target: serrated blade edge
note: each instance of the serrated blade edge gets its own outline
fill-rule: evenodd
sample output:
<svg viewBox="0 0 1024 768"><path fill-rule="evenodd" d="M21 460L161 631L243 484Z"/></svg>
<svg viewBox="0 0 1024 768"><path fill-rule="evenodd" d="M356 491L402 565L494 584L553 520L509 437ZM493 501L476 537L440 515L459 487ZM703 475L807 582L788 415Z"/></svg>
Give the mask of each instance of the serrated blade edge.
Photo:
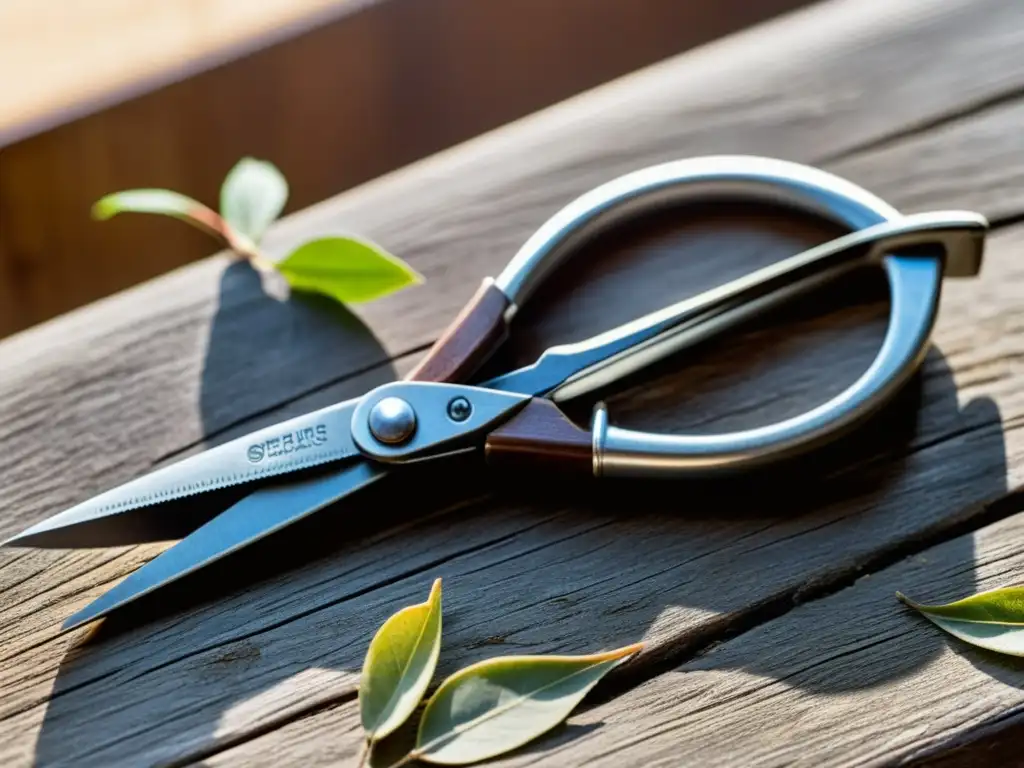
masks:
<svg viewBox="0 0 1024 768"><path fill-rule="evenodd" d="M104 492L45 520L4 541L3 545L18 545L19 541L32 539L34 546L41 545L40 536L48 532L144 507L338 461L361 454L351 437L351 417L360 398L356 398L266 427L174 463Z"/></svg>

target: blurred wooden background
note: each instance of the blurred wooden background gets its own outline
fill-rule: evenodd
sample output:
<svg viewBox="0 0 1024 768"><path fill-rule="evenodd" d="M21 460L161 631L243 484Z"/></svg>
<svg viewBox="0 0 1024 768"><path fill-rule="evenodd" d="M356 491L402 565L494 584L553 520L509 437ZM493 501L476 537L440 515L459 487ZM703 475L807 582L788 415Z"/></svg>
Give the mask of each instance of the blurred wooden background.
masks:
<svg viewBox="0 0 1024 768"><path fill-rule="evenodd" d="M292 192L286 213L301 208L630 71L809 2L804 0L406 0L197 0L144 3L133 0L80 0L81 19L55 16L52 6L35 0L11 0L0 12L0 56L11 96L0 105L0 221L0 338L216 251L215 243L183 223L150 216L125 216L101 223L90 220L90 204L106 193L130 187L168 187L215 205L223 174L244 154L272 160L288 176Z"/></svg>

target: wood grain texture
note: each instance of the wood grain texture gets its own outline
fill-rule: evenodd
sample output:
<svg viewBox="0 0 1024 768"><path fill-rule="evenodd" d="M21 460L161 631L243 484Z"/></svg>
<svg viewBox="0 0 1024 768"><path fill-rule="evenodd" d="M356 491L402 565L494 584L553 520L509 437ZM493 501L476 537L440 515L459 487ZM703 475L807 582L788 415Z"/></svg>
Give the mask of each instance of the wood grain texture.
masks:
<svg viewBox="0 0 1024 768"><path fill-rule="evenodd" d="M554 734L508 758L493 762L497 766L858 765L908 764L935 767L1021 764L1018 738L1024 727L1024 669L1016 659L982 651L948 636L894 599L896 589L935 603L956 599L973 591L1020 583L1024 576L1024 515L1019 514L974 533L923 551L888 568L868 574L832 596L801 605L783 617L757 627L601 705L581 708ZM356 703L346 701L218 754L206 766L272 766L299 756L305 765L328 765L357 752L361 735ZM373 765L386 765L401 741L395 739Z"/></svg>
<svg viewBox="0 0 1024 768"><path fill-rule="evenodd" d="M146 765L208 760L241 765L258 755L325 763L350 751L344 716L367 642L378 624L397 607L420 600L435 574L446 582L446 651L439 674L498 652L585 652L646 639L649 650L609 683L621 687L670 667L711 640L751 627L965 527L1006 513L1006 491L1019 485L1024 463L1021 311L1023 230L1011 227L993 237L980 279L947 284L932 353L906 399L834 452L771 477L680 489L631 484L561 484L554 489L470 466L452 475L416 477L327 515L104 626L87 644L84 633L54 636L60 621L161 547L91 552L3 552L1 558L0 760L6 764ZM872 188L898 207L912 197L927 207L972 207L983 193L968 172L929 195L922 167L939 174L930 154L914 154L898 166L874 161L887 148L850 150L941 116L974 110L977 95L1002 79L1021 49L1001 51L1020 6L992 3L976 16L964 5L906 4L901 27L880 3L837 3L742 39L681 59L292 217L272 233L280 244L360 217L426 274L428 283L345 316L323 303L278 304L264 297L248 272L207 261L0 344L0 396L5 414L0 474L4 530L13 530L151 466L324 398L356 394L411 369L485 275L494 274L535 226L594 181L657 159L718 149L770 152L872 176ZM713 348L695 350L608 402L614 420L632 426L719 431L791 416L843 389L874 358L885 320L876 280L843 284ZM492 368L528 361L548 344L585 337L836 234L771 212L715 209L654 217L591 246L519 315L511 345ZM883 73L869 55L879 39L887 56L903 51L908 79L921 88L917 105L871 86ZM969 55L981 42L960 46L965 27L982 17L997 19L985 67ZM927 666L943 646L903 659L902 676ZM811 68L815 79L794 90L794 73ZM713 76L731 70L731 99ZM947 41L948 59L925 55ZM859 93L856 111L836 95ZM807 112L808 101L836 107ZM967 572L956 587L976 585Z"/></svg>
<svg viewBox="0 0 1024 768"><path fill-rule="evenodd" d="M126 216L101 224L89 219L90 206L102 195L130 187L169 187L213 205L225 173L245 154L273 160L290 180L289 212L301 208L606 81L807 2L803 0L721 0L713 7L675 0L515 0L268 0L176 0L142 4L126 0L79 0L59 15L33 0L0 3L0 57L9 63L1 97L17 114L0 115L0 335L5 335L210 254L216 247L208 237L171 219Z"/></svg>
<svg viewBox="0 0 1024 768"><path fill-rule="evenodd" d="M575 717L562 739L496 764L553 766L690 765L891 765L922 758L980 733L1024 719L1024 667L1016 659L976 649L949 636L895 599L896 590L929 602L946 602L979 590L1019 583L1024 576L1024 516L1020 515L917 554L892 567L867 575L833 596L798 607L784 617L754 629L604 705ZM335 718L339 730L347 729L343 718Z"/></svg>
<svg viewBox="0 0 1024 768"><path fill-rule="evenodd" d="M834 595L802 605L785 615L714 647L697 658L603 704L582 709L545 741L493 763L500 766L743 765L895 765L1019 765L1019 752L1004 735L1000 753L960 744L975 735L1016 734L1024 717L1024 668L1014 659L978 650L949 637L894 599L896 589L932 602L956 599L970 592L1020 582L1024 575L1024 516L1016 515L970 535L938 545L862 578ZM356 750L360 736L355 703L342 703L217 755L205 764L269 766L298 755L306 765L326 765ZM980 763L979 756L999 757L998 761ZM951 743L960 747L945 755Z"/></svg>

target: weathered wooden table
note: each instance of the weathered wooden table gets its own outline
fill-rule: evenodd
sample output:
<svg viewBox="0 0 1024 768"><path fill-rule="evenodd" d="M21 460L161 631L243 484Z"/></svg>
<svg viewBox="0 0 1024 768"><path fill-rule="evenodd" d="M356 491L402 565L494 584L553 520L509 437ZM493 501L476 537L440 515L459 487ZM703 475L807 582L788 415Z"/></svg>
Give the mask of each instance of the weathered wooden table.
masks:
<svg viewBox="0 0 1024 768"><path fill-rule="evenodd" d="M249 269L215 257L0 343L0 537L157 464L288 415L357 393L407 372L484 276L496 273L536 226L578 193L621 173L655 162L707 153L760 153L814 164L850 177L905 211L968 207L988 214L994 226L981 278L947 283L931 352L919 378L883 417L821 458L784 472L724 485L586 485L518 483L469 469L448 484L423 477L423 490L398 489L319 516L308 525L90 632L55 634L62 620L165 545L70 552L17 550L0 552L0 763L7 765L339 765L353 761L360 742L355 686L369 636L392 610L423 598L436 575L445 579L445 636L440 674L497 653L584 653L646 640L646 651L610 676L561 729L499 764L644 766L1013 762L1024 706L1024 666L953 641L894 600L895 589L934 602L1017 581L1024 573L1024 519L1016 492L1024 466L1024 260L1024 106L1024 5L1014 0L833 0L637 74L289 218L272 233L272 250L318 232L356 229L401 254L425 274L427 283L349 314L325 303L265 299ZM713 431L766 422L822 401L858 376L878 348L887 308L878 281L864 280L831 289L757 327L691 353L610 403L621 423ZM513 364L551 343L594 333L836 234L768 211L717 209L661 215L597 243L519 319L517 340L497 363Z"/></svg>

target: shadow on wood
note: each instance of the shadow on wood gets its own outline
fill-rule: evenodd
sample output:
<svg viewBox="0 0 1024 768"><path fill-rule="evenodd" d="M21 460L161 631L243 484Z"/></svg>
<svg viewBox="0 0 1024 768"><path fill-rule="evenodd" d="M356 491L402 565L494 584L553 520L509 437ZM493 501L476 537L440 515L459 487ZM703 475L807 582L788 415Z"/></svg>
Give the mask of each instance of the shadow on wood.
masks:
<svg viewBox="0 0 1024 768"><path fill-rule="evenodd" d="M970 484L972 495L995 497L1005 493L1006 462L997 407L987 399L962 405L941 350L934 347L914 383L868 425L813 457L751 476L708 483L595 480L573 484L557 476L511 477L489 472L474 458L460 459L451 466L403 471L402 480L338 505L179 583L113 619L63 659L35 750L38 763L58 762L68 751L67 723L90 722L75 729L77 763L115 764L126 741L147 741L149 756L162 761L196 760L224 748L217 735L245 711L324 670L334 686L312 688L282 721L352 698L366 646L377 626L398 606L423 599L434 575L445 578L445 645L438 677L493 654L582 652L650 639L649 650L595 691L594 701L642 681L719 641L846 584L950 532L950 512L931 503ZM613 421L662 431L723 431L774 421L815 406L859 377L877 351L885 326L884 284L869 272L796 302L765 322L674 357L609 401ZM519 315L512 341L481 375L531 361L546 346L591 335L833 236L832 229L757 209L724 213L701 209L655 215L588 245ZM228 270L221 311L213 321L201 395L207 434L235 433L240 403L267 390L345 398L395 376L369 332L323 307L270 305L249 272ZM882 684L928 662L945 641L936 634L926 651L846 678L806 671L787 683L818 693ZM369 371L370 379L346 377L303 393L306 373L326 348L351 357L353 371ZM959 450L949 434L971 434L970 452L960 461L938 460L928 452ZM837 619L827 630L836 649L863 629ZM755 676L767 668L766 659L744 658L737 663ZM966 569L955 586L966 595L975 583ZM572 410L585 422L593 397Z"/></svg>

